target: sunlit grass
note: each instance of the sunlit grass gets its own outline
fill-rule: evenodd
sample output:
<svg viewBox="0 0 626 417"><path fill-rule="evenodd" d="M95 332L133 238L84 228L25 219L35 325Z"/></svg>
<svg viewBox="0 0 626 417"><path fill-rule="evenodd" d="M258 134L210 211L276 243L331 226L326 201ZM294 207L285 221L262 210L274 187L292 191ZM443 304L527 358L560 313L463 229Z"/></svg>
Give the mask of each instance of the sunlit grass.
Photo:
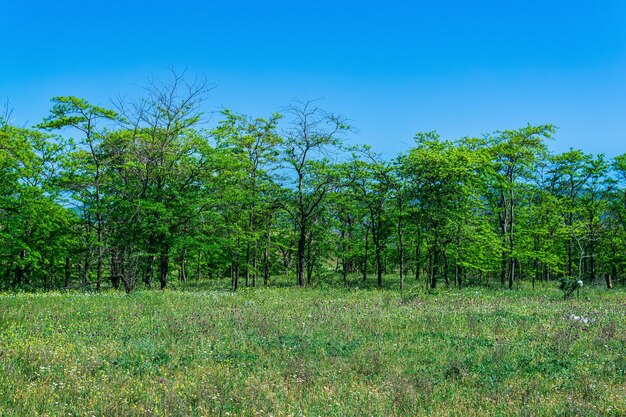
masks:
<svg viewBox="0 0 626 417"><path fill-rule="evenodd" d="M92 294L0 294L0 415L6 416L257 415L355 416L424 415L507 415L620 416L626 414L626 292L584 288L579 297L564 302L554 283L532 292L526 285L515 291L472 288L427 293L420 285L406 291L350 289L244 289L235 294L226 290L227 282L174 284L177 290Z"/></svg>

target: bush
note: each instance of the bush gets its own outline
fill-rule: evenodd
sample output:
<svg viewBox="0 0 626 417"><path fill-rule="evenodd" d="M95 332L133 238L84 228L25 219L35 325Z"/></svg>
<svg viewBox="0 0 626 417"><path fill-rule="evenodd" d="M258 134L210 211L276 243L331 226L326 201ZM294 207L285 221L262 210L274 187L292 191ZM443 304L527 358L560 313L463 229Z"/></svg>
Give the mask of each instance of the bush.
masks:
<svg viewBox="0 0 626 417"><path fill-rule="evenodd" d="M569 277L564 277L560 279L560 289L564 294L564 299L570 298L575 291L578 294L579 289L583 286L583 281L579 279L579 280Z"/></svg>

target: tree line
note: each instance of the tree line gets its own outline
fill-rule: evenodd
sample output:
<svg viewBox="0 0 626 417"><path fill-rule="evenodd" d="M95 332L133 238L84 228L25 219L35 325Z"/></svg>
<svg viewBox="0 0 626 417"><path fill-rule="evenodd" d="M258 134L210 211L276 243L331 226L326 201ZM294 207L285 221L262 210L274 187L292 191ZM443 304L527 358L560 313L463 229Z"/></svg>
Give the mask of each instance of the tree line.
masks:
<svg viewBox="0 0 626 417"><path fill-rule="evenodd" d="M109 285L130 292L139 285L166 287L169 280L230 278L232 287L268 285L283 276L302 287L332 278L341 282L372 277L383 287L385 274L398 274L401 288L411 281L435 286L496 285L511 288L521 280L533 282L566 278L624 285L626 258L626 154L611 159L572 149L560 154L549 153L546 143L557 131L549 124L495 132L478 138L443 139L435 132L417 133L413 147L393 158L386 158L366 146L345 146L352 129L343 117L322 110L316 101L294 102L282 113L259 119L223 109L216 127L207 128L207 117L200 110L209 90L205 83L174 75L169 81L149 83L142 98L134 101L118 100L109 110L75 97L54 97L49 115L33 128L12 125L9 111L0 120L0 288L62 288Z"/></svg>

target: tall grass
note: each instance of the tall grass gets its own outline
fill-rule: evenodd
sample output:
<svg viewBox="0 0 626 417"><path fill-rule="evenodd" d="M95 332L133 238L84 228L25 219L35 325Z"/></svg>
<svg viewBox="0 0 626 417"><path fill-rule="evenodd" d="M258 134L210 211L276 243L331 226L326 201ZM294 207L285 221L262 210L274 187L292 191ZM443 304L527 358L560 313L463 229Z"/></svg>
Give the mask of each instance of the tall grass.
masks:
<svg viewBox="0 0 626 417"><path fill-rule="evenodd" d="M509 291L478 289L453 290L428 293L419 288L407 291L348 289L301 289L289 288L242 290L234 294L224 290L196 291L197 283L176 290L140 291L127 295L111 292L99 294L69 294L53 293L0 295L0 416L242 416L402 416L425 415L450 416L554 416L626 416L626 292L584 288L579 298L564 301L556 288Z"/></svg>

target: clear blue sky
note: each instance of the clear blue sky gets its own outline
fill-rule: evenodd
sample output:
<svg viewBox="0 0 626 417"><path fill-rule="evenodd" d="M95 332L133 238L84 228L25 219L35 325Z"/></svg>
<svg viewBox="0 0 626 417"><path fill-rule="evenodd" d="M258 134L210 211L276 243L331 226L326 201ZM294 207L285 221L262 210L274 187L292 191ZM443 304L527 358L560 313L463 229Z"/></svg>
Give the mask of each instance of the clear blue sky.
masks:
<svg viewBox="0 0 626 417"><path fill-rule="evenodd" d="M206 110L226 107L255 116L266 115L295 99L324 97L322 108L348 116L360 130L352 141L369 144L391 156L411 145L414 132L437 130L447 139L548 122L560 127L552 148L558 152L572 147L612 156L626 152L626 0L510 1L296 1L167 1L5 1L0 2L0 99L10 98L17 123L36 123L47 113L52 95L76 95L106 107L115 93L134 95L149 75L162 75L167 67L188 68L188 74L203 74L216 85Z"/></svg>

